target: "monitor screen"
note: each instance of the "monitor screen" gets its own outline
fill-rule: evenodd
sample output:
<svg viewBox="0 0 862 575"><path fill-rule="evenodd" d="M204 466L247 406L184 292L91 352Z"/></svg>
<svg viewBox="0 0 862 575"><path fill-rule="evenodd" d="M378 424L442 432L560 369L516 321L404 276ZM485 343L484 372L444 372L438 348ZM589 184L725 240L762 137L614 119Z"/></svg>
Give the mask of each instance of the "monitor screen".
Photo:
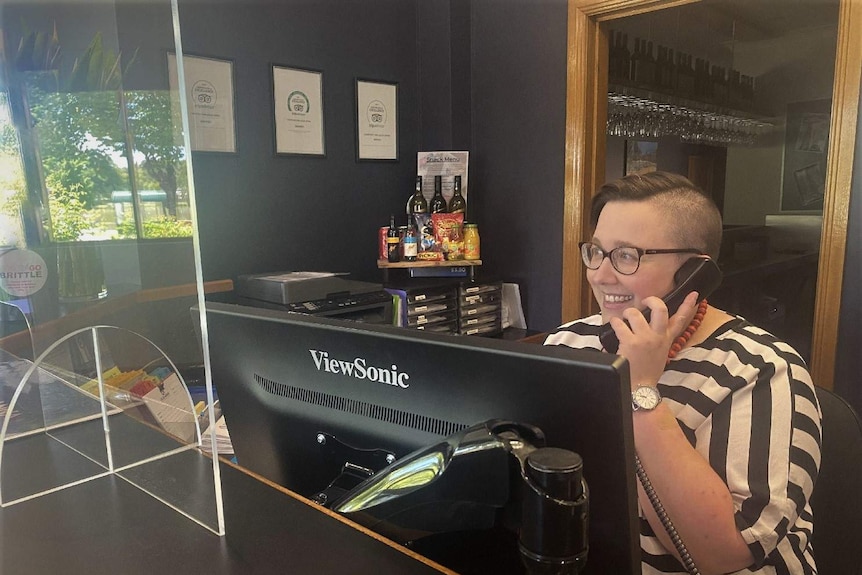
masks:
<svg viewBox="0 0 862 575"><path fill-rule="evenodd" d="M544 432L548 446L573 450L583 458L583 473L590 490L589 551L586 573L640 573L630 387L626 362L616 356L597 352L476 337L439 335L388 326L377 326L258 308L208 302L206 306L212 375L239 464L303 496L310 497L324 489L338 475L347 454L384 465L387 453L399 458L479 422L498 418L536 425Z"/></svg>

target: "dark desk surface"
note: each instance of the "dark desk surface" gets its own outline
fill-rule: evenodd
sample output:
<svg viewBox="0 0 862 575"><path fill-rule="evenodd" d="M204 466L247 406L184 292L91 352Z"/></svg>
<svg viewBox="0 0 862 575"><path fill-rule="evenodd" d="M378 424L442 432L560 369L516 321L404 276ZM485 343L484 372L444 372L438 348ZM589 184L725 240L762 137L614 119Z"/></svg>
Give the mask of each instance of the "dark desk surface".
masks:
<svg viewBox="0 0 862 575"><path fill-rule="evenodd" d="M150 575L155 573L258 574L278 573L305 574L349 573L354 574L430 574L448 572L428 561L328 513L225 462L221 467L226 529L225 538L214 534L117 476L108 476L0 509L0 573L12 575L75 574ZM184 452L185 466L191 460L192 476L212 465L210 460L196 451Z"/></svg>

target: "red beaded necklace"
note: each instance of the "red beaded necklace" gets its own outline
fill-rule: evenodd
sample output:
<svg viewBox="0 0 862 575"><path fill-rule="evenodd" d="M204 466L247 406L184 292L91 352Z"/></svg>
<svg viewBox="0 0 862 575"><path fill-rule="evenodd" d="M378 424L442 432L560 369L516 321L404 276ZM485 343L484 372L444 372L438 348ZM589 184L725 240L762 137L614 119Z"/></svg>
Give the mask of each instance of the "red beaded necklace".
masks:
<svg viewBox="0 0 862 575"><path fill-rule="evenodd" d="M705 299L699 303L697 312L689 325L680 336L676 338L669 350L666 365L678 354L700 326L702 322L708 307L708 301Z"/></svg>

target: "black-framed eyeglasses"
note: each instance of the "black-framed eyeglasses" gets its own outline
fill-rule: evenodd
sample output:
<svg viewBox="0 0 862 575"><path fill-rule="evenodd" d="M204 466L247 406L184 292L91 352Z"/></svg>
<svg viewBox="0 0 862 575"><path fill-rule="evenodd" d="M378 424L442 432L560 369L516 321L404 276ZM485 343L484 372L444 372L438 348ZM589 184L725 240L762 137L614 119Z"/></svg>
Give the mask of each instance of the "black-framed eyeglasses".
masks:
<svg viewBox="0 0 862 575"><path fill-rule="evenodd" d="M641 259L644 255L688 253L693 254L702 254L701 250L692 248L680 249L644 249L627 246L618 247L606 252L597 245L591 242L581 242L579 245L583 261L587 268L595 270L600 267L605 258L609 258L614 269L624 275L633 275L639 268Z"/></svg>

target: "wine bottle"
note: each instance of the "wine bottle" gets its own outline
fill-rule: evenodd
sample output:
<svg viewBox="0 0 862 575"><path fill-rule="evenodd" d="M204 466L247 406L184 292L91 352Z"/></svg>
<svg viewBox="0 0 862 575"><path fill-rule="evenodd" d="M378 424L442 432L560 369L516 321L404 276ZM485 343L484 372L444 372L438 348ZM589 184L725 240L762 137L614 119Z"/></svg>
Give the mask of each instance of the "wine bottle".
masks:
<svg viewBox="0 0 862 575"><path fill-rule="evenodd" d="M657 66L656 65L656 60L653 51L653 41L649 41L645 43L647 45L645 58L643 67L644 71L642 84L649 89L654 87Z"/></svg>
<svg viewBox="0 0 862 575"><path fill-rule="evenodd" d="M422 176L417 176L416 178L415 191L408 202L407 207L407 212L408 216L412 216L414 214L423 214L428 213L428 204L423 195L422 190Z"/></svg>
<svg viewBox="0 0 862 575"><path fill-rule="evenodd" d="M620 79L623 83L628 83L630 79L631 54L628 47L628 35L623 33L621 42L620 63L619 65Z"/></svg>
<svg viewBox="0 0 862 575"><path fill-rule="evenodd" d="M453 196L450 201L448 207L448 211L451 213L464 213L466 210L466 201L462 194L462 189L461 176L457 174L454 178L454 189Z"/></svg>
<svg viewBox="0 0 862 575"><path fill-rule="evenodd" d="M400 261L400 254L399 250L400 246L400 238L398 230L395 224L395 215L390 215L390 224L387 233L387 238L386 242L387 248L387 258L390 263L395 263Z"/></svg>
<svg viewBox="0 0 862 575"><path fill-rule="evenodd" d="M414 226L413 222L408 221L408 223L403 242L404 261L414 261L417 259L418 247L418 239L415 226Z"/></svg>
<svg viewBox="0 0 862 575"><path fill-rule="evenodd" d="M630 60L630 69L629 78L632 83L635 84L639 83L639 78L641 78L643 74L642 68L643 64L641 56L641 39L635 36L634 43L634 50Z"/></svg>
<svg viewBox="0 0 862 575"><path fill-rule="evenodd" d="M611 41L609 46L608 61L608 72L610 82L618 81L620 76L620 46L622 33L611 30Z"/></svg>
<svg viewBox="0 0 862 575"><path fill-rule="evenodd" d="M447 208L445 199L442 194L442 176L435 176L434 185L434 194L430 201L429 207L431 213L445 213Z"/></svg>

